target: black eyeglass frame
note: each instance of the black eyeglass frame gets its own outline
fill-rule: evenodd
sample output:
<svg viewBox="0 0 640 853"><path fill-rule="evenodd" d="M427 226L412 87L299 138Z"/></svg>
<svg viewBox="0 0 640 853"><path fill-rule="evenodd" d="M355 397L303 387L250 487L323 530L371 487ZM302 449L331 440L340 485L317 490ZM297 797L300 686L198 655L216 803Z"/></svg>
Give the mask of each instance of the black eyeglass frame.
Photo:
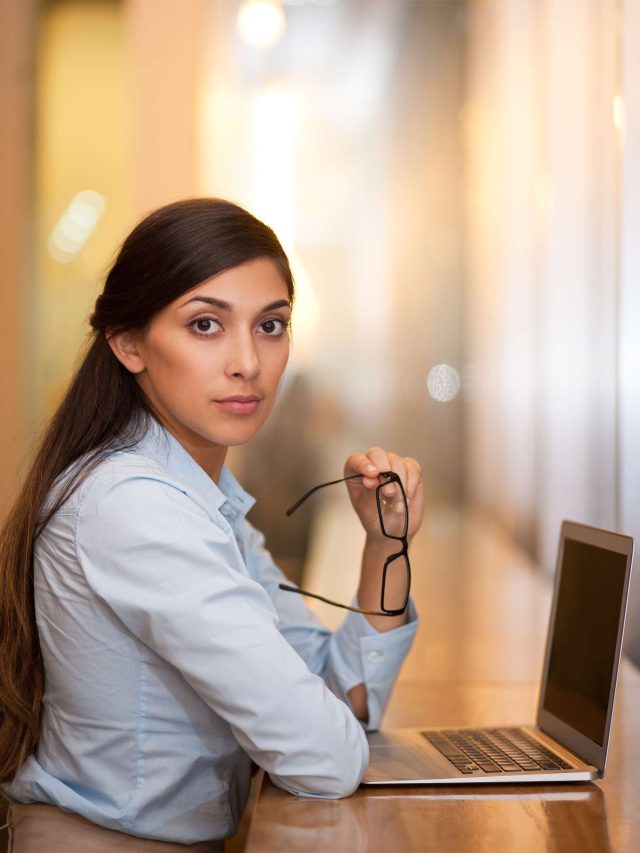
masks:
<svg viewBox="0 0 640 853"><path fill-rule="evenodd" d="M409 509L406 495L399 475L391 471L380 472L379 476L384 477L386 482L380 483L376 488L376 503L381 530L384 536L402 543L401 550L394 554L388 556L384 563L381 588L381 603L379 611L363 609L339 603L322 596L288 584L279 583L279 588L285 591L292 592L317 599L325 603L355 612L370 615L393 617L403 614L407 608L410 595L411 579L411 569L408 554L408 541L407 536L409 517ZM381 489L392 482L398 484L401 492L405 507L405 522L403 531L401 535L392 535L386 532L381 503ZM384 608L385 592L388 568L390 564L400 558L405 558L407 573L407 592L402 608L390 609ZM301 504L317 491L322 488L365 476L360 474L354 474L347 477L317 485L311 489L285 511L288 517L299 508Z"/></svg>

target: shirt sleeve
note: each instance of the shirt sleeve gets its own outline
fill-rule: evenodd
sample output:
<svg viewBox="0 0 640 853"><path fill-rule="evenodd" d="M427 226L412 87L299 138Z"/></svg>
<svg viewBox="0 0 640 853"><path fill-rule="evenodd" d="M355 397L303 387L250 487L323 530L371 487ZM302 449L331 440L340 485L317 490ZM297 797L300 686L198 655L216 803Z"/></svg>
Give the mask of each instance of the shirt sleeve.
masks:
<svg viewBox="0 0 640 853"><path fill-rule="evenodd" d="M312 672L278 630L278 616L264 587L232 566L237 547L233 534L180 489L161 480L130 475L114 481L105 476L95 478L84 497L76 533L77 555L91 589L110 607L127 629L177 670L210 708L228 723L240 746L270 775L275 784L297 795L332 797L348 796L358 785L369 761L366 735L348 707L328 689L322 678Z"/></svg>
<svg viewBox="0 0 640 853"><path fill-rule="evenodd" d="M245 557L250 574L266 589L279 614L281 633L304 660L311 671L322 676L329 687L338 697L349 704L348 692L359 683L366 685L369 715L366 727L369 732L378 729L402 664L410 649L419 626L419 620L414 603L410 599L407 624L386 632L378 632L362 614L349 612L339 629L332 634L307 607L302 597L279 589L279 582L289 582L275 564L264 543L264 536L245 520L242 534L245 544Z"/></svg>

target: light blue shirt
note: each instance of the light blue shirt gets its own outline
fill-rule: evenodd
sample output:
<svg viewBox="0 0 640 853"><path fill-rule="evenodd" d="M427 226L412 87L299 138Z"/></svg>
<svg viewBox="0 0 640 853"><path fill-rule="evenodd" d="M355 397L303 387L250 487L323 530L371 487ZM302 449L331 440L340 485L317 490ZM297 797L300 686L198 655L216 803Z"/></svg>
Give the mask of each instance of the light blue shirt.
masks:
<svg viewBox="0 0 640 853"><path fill-rule="evenodd" d="M254 502L225 467L217 485L168 432L152 420L142 441L131 450L113 453L95 469L53 517L36 544L34 562L36 615L46 674L43 728L38 748L3 791L11 801L51 803L107 827L135 835L185 844L233 835L247 799L252 758L283 789L302 796L342 797L357 788L369 760L366 734L349 707L347 692L359 682L367 686L370 729L377 728L400 666L414 637L418 623L412 606L409 624L380 634L360 614L350 613L335 634L325 629L300 598L277 588L283 578L264 546L264 538L244 517Z"/></svg>

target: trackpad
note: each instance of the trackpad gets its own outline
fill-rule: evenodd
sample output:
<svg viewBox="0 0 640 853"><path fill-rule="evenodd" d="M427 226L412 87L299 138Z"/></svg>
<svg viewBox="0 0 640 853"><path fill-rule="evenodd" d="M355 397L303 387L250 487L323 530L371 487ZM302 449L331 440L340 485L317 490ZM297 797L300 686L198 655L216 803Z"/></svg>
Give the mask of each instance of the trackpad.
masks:
<svg viewBox="0 0 640 853"><path fill-rule="evenodd" d="M365 782L414 780L437 777L436 769L431 765L422 751L409 745L395 744L391 746L381 745L370 745L370 762L364 778Z"/></svg>

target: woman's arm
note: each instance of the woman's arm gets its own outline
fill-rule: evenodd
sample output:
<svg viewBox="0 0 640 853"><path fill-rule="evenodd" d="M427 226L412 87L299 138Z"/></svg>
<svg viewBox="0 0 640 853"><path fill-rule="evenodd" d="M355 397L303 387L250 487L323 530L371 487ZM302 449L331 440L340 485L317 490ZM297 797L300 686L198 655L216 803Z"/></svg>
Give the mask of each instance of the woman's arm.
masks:
<svg viewBox="0 0 640 853"><path fill-rule="evenodd" d="M384 536L379 520L375 493L380 481L378 476L381 471L394 471L401 479L407 499L409 510L407 538L412 538L419 528L423 518L424 495L421 468L415 459L408 457L403 458L379 447L373 447L365 454L357 453L350 456L345 463L344 476L348 477L354 474L363 474L363 480L346 480L353 506L367 534L363 552L358 593L358 606L367 610L376 610L380 608L382 581L385 561L390 555L398 551L398 541ZM369 721L368 697L366 686L361 682L347 693L356 717L365 723ZM408 616L406 611L398 616L385 616L367 615L366 619L378 632L386 632L406 624ZM404 595L404 573L389 573L387 581L388 588L395 585L398 589L390 589L391 596L402 599Z"/></svg>
<svg viewBox="0 0 640 853"><path fill-rule="evenodd" d="M382 580L382 570L386 558L397 550L397 544L393 542L389 544L367 539L363 549L362 564L358 597L358 605L364 609L377 609L380 605L380 592ZM365 724L369 723L368 695L364 683L359 683L348 692L348 697L355 716ZM382 633L406 625L408 618L407 610L401 615L392 617L378 616L365 616L369 623L378 631Z"/></svg>
<svg viewBox="0 0 640 853"><path fill-rule="evenodd" d="M347 708L332 694L323 680L312 673L279 631L277 614L264 588L244 573L236 541L221 515L218 524L198 503L171 484L153 478L145 469L136 477L128 465L126 476L97 478L87 493L79 517L76 536L77 555L90 587L106 603L129 631L181 674L203 702L228 723L242 749L282 787L298 795L336 797L349 795L359 782L369 760L365 735Z"/></svg>
<svg viewBox="0 0 640 853"><path fill-rule="evenodd" d="M418 626L417 615L411 599L406 613L398 617L373 617L355 613L348 613L341 627L333 633L328 631L306 605L302 598L279 589L279 583L286 580L266 549L263 535L245 521L242 532L246 562L251 574L268 592L279 614L279 629L313 672L320 674L335 693L350 704L356 716L372 730L378 727L400 667L410 648ZM359 513L368 513L367 522L371 528L375 525L374 535L367 535L363 554L357 604L366 609L379 609L382 572L386 555L398 549L398 541L388 543L379 533L379 524L375 499L375 487L379 482L376 474L364 496L367 500L358 504ZM389 465L376 470L398 470L411 501L409 535L415 534L422 516L422 484L419 466L413 460L385 459L376 453L376 459ZM360 454L360 460L349 457L356 467L373 464L366 454Z"/></svg>

